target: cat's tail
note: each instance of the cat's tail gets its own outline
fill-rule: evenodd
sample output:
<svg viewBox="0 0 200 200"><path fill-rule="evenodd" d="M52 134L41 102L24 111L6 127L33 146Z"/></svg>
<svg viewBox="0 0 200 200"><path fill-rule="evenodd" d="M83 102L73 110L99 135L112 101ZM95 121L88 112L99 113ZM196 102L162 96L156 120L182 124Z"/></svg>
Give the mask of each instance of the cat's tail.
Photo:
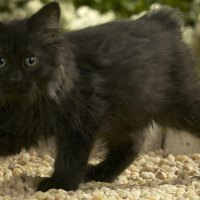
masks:
<svg viewBox="0 0 200 200"><path fill-rule="evenodd" d="M162 7L157 9L153 9L148 12L145 14L143 19L149 20L153 20L158 22L166 28L172 30L180 30L180 28L183 24L183 16L181 12L177 9L173 9L173 8L166 6L162 6Z"/></svg>

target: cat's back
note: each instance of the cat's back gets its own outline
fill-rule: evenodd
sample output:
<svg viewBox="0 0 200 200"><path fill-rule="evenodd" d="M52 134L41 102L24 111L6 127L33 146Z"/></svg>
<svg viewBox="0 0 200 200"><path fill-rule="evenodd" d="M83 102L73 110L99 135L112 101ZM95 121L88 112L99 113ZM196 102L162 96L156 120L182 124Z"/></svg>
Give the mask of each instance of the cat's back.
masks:
<svg viewBox="0 0 200 200"><path fill-rule="evenodd" d="M134 101L135 109L141 110L142 105L149 105L150 113L154 112L156 106L165 101L167 95L173 93L174 88L173 84L174 80L170 73L177 67L177 71L185 71L183 65L179 66L182 61L188 52L185 48L185 45L182 40L181 28L178 13L170 8L163 8L156 11L151 11L146 14L137 20L117 21L111 22L97 26L67 33L66 37L72 45L72 50L74 54L77 65L81 71L87 72L86 74L97 73L104 81L104 86L106 95L113 102L112 105L116 105L116 99L120 99L120 105L126 105ZM127 106L127 110L130 108Z"/></svg>
<svg viewBox="0 0 200 200"><path fill-rule="evenodd" d="M166 71L169 71L173 64L178 61L178 53L179 49L185 49L185 47L182 38L180 22L177 11L173 9L166 7L158 10L148 12L143 16L136 20L130 20L116 21L80 30L69 32L65 36L71 45L71 49L74 55L77 66L82 70L91 70L97 73L103 73L104 78L110 74L116 78L122 74L133 80L137 81L139 76L144 78L155 77L160 77L164 75Z"/></svg>
<svg viewBox="0 0 200 200"><path fill-rule="evenodd" d="M175 10L171 8L165 7L164 8L157 10L150 11L138 19L134 20L118 20L95 26L79 30L69 32L65 34L66 39L69 40L73 47L78 47L74 48L76 53L81 54L99 54L103 55L109 53L113 53L126 50L128 48L132 48L136 49L139 42L145 49L145 45L154 45L167 42L169 43L178 37L181 38L180 29L180 22L179 13Z"/></svg>

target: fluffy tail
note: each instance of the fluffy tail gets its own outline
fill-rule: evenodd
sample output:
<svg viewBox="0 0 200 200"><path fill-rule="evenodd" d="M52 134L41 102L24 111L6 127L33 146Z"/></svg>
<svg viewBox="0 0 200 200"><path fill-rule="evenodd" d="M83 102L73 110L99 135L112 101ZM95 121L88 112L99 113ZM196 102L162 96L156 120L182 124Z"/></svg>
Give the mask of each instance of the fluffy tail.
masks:
<svg viewBox="0 0 200 200"><path fill-rule="evenodd" d="M182 21L183 16L181 12L177 9L173 9L173 8L166 6L164 6L158 9L154 9L150 11L145 14L143 19L149 20L153 20L158 22L167 28L171 30L173 29L180 30L180 28L183 24L183 19Z"/></svg>

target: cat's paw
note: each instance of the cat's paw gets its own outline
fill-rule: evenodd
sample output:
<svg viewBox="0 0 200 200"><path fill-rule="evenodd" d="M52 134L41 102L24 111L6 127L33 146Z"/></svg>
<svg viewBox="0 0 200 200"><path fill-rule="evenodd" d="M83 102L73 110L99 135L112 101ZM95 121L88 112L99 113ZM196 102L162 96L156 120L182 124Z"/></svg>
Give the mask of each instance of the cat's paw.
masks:
<svg viewBox="0 0 200 200"><path fill-rule="evenodd" d="M45 192L50 189L61 189L62 187L60 183L56 180L52 178L46 178L40 182L37 189L39 191Z"/></svg>
<svg viewBox="0 0 200 200"><path fill-rule="evenodd" d="M87 168L87 170L83 180L84 182L88 182L94 180L95 180L95 166L89 164Z"/></svg>
<svg viewBox="0 0 200 200"><path fill-rule="evenodd" d="M102 182L112 182L114 179L114 177L109 176L112 174L108 174L106 170L100 165L92 166L94 165L88 165L88 167L83 181L86 182L88 182L93 180L99 182L97 181Z"/></svg>
<svg viewBox="0 0 200 200"><path fill-rule="evenodd" d="M78 186L76 186L72 187L70 184L70 186L59 181L59 180L52 178L46 178L40 182L37 189L39 191L45 192L49 190L50 189L61 189L69 191L70 190L76 190Z"/></svg>

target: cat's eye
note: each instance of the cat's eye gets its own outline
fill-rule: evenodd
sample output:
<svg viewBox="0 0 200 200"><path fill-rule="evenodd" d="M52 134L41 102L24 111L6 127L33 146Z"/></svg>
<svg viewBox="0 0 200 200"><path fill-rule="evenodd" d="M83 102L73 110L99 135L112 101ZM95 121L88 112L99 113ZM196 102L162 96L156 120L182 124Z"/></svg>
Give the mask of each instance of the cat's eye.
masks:
<svg viewBox="0 0 200 200"><path fill-rule="evenodd" d="M25 65L28 67L32 67L36 66L37 62L38 62L38 58L35 56L29 56L25 58Z"/></svg>
<svg viewBox="0 0 200 200"><path fill-rule="evenodd" d="M2 68L6 67L7 63L6 59L2 57L0 57L0 68Z"/></svg>

